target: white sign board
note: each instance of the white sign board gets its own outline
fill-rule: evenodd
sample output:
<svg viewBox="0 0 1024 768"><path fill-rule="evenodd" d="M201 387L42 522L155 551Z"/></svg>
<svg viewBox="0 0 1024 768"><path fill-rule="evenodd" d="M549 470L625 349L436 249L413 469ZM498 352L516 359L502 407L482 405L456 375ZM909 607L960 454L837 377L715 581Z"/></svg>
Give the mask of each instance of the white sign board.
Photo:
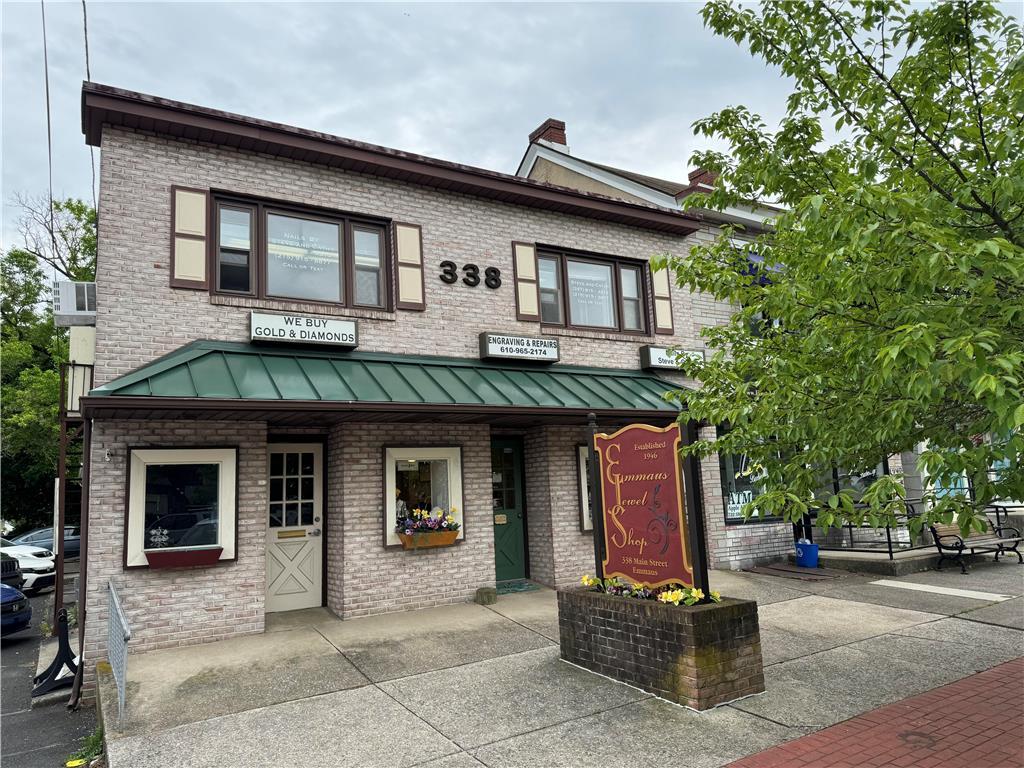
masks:
<svg viewBox="0 0 1024 768"><path fill-rule="evenodd" d="M250 324L251 340L290 343L329 345L351 348L358 346L357 324L354 320L311 317L307 316L270 314L252 311Z"/></svg>
<svg viewBox="0 0 1024 768"><path fill-rule="evenodd" d="M640 348L641 369L656 369L685 370L685 363L688 359L705 360L703 350L675 350L670 354L668 348L646 345Z"/></svg>
<svg viewBox="0 0 1024 768"><path fill-rule="evenodd" d="M530 337L486 332L480 335L480 357L484 359L505 359L528 360L547 363L559 361L559 341L554 338Z"/></svg>

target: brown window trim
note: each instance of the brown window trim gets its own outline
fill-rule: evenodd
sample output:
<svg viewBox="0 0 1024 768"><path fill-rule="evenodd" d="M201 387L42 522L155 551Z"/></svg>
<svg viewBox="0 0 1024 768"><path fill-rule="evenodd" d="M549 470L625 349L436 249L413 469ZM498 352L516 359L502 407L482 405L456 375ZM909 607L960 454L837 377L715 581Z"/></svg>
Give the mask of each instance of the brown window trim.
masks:
<svg viewBox="0 0 1024 768"><path fill-rule="evenodd" d="M393 246L389 219L270 199L252 197L214 190L210 195L210 246L208 250L208 267L214 273L210 282L210 294L255 298L270 301L295 302L325 306L388 312L394 311L394 274L391 266ZM341 279L342 284L341 301L329 301L268 293L267 287L267 216L271 213L339 224L339 246L342 260ZM251 290L247 292L220 290L219 259L220 224L219 211L221 206L250 209L253 216L252 236L254 241L250 261L250 276ZM375 305L356 303L354 292L354 227L379 232L381 253L380 304Z"/></svg>
<svg viewBox="0 0 1024 768"><path fill-rule="evenodd" d="M651 320L649 316L653 306L650 297L648 266L644 261L542 245L537 245L538 273L538 302L539 298L539 262L543 257L558 259L559 290L562 321L557 323L541 321L542 326L638 336L650 336ZM570 261L610 266L613 279L615 326L596 326L571 323L571 319L568 290L568 265ZM642 306L641 310L642 325L641 329L624 329L623 324L623 299L621 285L620 266L639 269L639 289Z"/></svg>

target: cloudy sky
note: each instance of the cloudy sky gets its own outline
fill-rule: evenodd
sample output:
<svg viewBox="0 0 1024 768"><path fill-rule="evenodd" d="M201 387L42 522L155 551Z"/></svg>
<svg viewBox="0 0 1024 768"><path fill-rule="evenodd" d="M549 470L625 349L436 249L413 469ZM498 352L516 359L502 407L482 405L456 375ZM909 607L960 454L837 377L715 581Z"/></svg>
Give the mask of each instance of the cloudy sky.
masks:
<svg viewBox="0 0 1024 768"><path fill-rule="evenodd" d="M685 178L688 156L698 145L690 123L724 105L741 102L770 116L777 115L787 89L780 78L734 46L702 29L698 4L496 4L104 3L88 1L90 72L94 81L309 128L505 172L515 172L529 132L548 116L566 120L570 150L579 156L669 178ZM4 244L13 244L15 211L9 204L13 193L44 193L47 186L46 131L40 3L2 3ZM90 198L90 158L80 130L80 87L85 75L81 2L46 2L53 137L54 195Z"/></svg>

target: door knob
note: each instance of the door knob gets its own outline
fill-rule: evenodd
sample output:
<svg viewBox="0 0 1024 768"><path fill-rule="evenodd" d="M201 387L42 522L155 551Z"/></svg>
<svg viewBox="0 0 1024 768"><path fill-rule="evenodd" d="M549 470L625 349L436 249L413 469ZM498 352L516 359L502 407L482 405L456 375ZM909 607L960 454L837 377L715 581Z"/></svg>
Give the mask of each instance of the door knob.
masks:
<svg viewBox="0 0 1024 768"><path fill-rule="evenodd" d="M319 537L321 534L321 529L317 528L316 528L309 531L308 536L313 537Z"/></svg>

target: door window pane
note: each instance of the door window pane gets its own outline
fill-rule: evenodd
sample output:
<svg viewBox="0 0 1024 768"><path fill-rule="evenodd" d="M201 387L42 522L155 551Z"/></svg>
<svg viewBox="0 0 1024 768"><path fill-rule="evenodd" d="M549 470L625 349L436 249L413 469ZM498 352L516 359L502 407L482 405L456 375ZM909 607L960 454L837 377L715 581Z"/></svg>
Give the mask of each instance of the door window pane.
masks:
<svg viewBox="0 0 1024 768"><path fill-rule="evenodd" d="M286 510L285 525L288 526L295 526L299 525L298 509L299 507L298 503L289 503L285 505Z"/></svg>
<svg viewBox="0 0 1024 768"><path fill-rule="evenodd" d="M283 501L283 480L279 478L270 479L270 490L269 495L270 501Z"/></svg>
<svg viewBox="0 0 1024 768"><path fill-rule="evenodd" d="M218 244L218 286L220 290L242 292L251 292L252 224L252 212L247 209L219 207Z"/></svg>
<svg viewBox="0 0 1024 768"><path fill-rule="evenodd" d="M146 466L144 544L147 549L216 544L218 535L218 498L219 464L150 464Z"/></svg>
<svg viewBox="0 0 1024 768"><path fill-rule="evenodd" d="M567 279L568 285L570 322L575 325L611 328L616 327L616 318L614 306L614 295L612 267L609 265L567 260Z"/></svg>
<svg viewBox="0 0 1024 768"><path fill-rule="evenodd" d="M283 525L283 504L270 504L269 527L279 527Z"/></svg>
<svg viewBox="0 0 1024 768"><path fill-rule="evenodd" d="M276 214L267 214L267 293L274 295L324 301L339 302L341 298L340 225L333 223Z"/></svg>
<svg viewBox="0 0 1024 768"><path fill-rule="evenodd" d="M381 232L355 228L354 233L354 275L355 303L364 306L382 306L381 285Z"/></svg>
<svg viewBox="0 0 1024 768"><path fill-rule="evenodd" d="M314 515L313 510L314 506L313 502L304 502L300 504L301 518L300 525L314 525Z"/></svg>
<svg viewBox="0 0 1024 768"><path fill-rule="evenodd" d="M558 263L557 259L538 257L541 320L546 323L561 324L563 320Z"/></svg>

